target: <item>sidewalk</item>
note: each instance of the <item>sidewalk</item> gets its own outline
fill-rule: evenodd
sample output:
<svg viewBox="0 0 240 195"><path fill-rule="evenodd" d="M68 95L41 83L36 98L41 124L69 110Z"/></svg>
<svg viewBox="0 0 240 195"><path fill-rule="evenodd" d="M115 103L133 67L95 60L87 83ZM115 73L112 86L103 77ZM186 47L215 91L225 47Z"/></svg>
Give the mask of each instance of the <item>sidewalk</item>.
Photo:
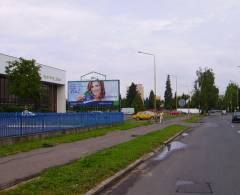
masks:
<svg viewBox="0 0 240 195"><path fill-rule="evenodd" d="M155 124L148 126L144 126L131 129L123 131L114 131L107 134L107 135L80 141L69 143L60 144L55 146L51 148L45 148L37 149L32 151L9 156L0 158L0 190L14 185L22 181L35 177L45 170L51 167L62 165L66 164L79 159L83 156L87 155L106 148L134 139L135 136L142 135L158 130L170 125L182 123L183 118L178 118L167 121L165 121L164 124Z"/></svg>

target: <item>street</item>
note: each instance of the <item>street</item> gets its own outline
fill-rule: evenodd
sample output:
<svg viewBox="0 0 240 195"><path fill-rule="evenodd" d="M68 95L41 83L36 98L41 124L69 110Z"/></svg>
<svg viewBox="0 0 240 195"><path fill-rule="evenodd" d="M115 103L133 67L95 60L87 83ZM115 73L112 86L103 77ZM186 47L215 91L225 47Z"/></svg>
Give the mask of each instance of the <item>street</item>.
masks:
<svg viewBox="0 0 240 195"><path fill-rule="evenodd" d="M165 148L155 156L138 167L114 186L102 193L107 194L120 195L124 194L133 195L152 195L205 194L228 195L240 195L240 187L239 183L240 179L240 124L231 124L231 115L227 115L225 116L210 116L205 118L199 126L182 135L179 139L174 141L170 146Z"/></svg>

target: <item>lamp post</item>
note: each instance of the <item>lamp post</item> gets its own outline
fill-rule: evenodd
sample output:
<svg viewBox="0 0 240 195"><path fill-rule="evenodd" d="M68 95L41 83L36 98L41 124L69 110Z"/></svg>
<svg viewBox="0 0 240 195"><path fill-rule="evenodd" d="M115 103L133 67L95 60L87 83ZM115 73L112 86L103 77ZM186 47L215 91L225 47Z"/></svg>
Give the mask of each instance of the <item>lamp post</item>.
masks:
<svg viewBox="0 0 240 195"><path fill-rule="evenodd" d="M237 85L237 111L239 108L239 89ZM240 66L237 66L237 68L240 68Z"/></svg>
<svg viewBox="0 0 240 195"><path fill-rule="evenodd" d="M153 61L154 59L153 63L154 61L154 108L155 114L157 110L156 109L156 64L155 55L151 53L141 52L143 51L138 51L139 54L141 54L153 56Z"/></svg>

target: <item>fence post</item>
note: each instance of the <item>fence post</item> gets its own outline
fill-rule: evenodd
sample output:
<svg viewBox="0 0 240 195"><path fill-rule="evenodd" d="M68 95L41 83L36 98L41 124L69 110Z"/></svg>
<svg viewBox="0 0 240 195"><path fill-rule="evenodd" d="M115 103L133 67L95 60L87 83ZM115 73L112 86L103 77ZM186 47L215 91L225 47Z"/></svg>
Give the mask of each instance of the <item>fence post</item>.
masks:
<svg viewBox="0 0 240 195"><path fill-rule="evenodd" d="M23 126L22 128L23 124L22 117L24 116L20 115L20 134L22 137L23 133Z"/></svg>

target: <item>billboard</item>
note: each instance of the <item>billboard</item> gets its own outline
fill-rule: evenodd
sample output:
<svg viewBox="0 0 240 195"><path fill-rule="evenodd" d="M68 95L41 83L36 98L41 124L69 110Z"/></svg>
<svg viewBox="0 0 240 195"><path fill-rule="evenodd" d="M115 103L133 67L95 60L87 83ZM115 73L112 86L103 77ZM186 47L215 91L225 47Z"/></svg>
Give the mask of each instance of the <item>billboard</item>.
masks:
<svg viewBox="0 0 240 195"><path fill-rule="evenodd" d="M79 105L86 106L118 106L119 104L119 93L120 95L119 88L119 80L98 80L94 81L69 81L68 84L68 100L71 106L75 106Z"/></svg>

